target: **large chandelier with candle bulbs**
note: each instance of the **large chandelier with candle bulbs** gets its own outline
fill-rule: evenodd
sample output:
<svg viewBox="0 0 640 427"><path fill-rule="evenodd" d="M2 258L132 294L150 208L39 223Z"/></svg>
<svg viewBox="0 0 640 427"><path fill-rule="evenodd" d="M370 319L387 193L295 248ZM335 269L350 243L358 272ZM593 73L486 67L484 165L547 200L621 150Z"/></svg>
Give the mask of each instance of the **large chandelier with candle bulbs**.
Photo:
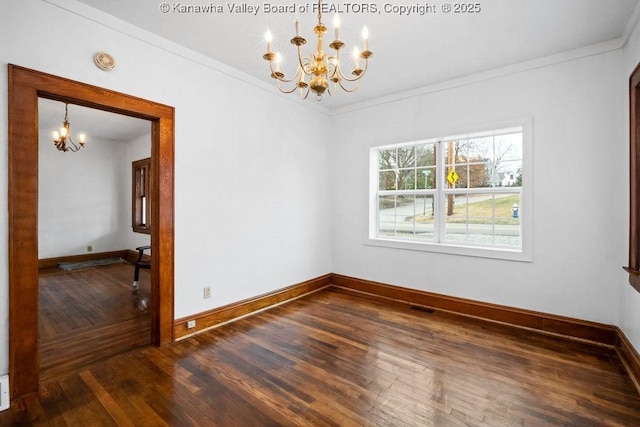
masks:
<svg viewBox="0 0 640 427"><path fill-rule="evenodd" d="M331 55L324 53L323 38L327 30L322 21L322 0L318 0L318 22L314 29L317 39L316 52L306 57L303 56L301 47L306 44L306 39L300 35L300 21L296 18L295 25L296 35L290 41L297 49L298 64L297 69L293 77L287 79L281 69L281 54L273 52L271 32L266 33L267 51L263 56L269 63L272 78L276 79L278 89L284 93L292 93L298 88L302 99L306 99L310 91L314 93L318 101L322 99L322 95L326 92L330 95L334 94L338 87L347 92L354 92L359 86L360 81L366 72L368 65L368 60L373 54L368 48L368 30L365 25L362 30L363 50L359 51L358 47L353 48L353 69L349 75L345 74L341 63L340 52L345 45L340 39L339 34L340 17L336 14L333 21L335 32L335 40L328 45L335 53Z"/></svg>

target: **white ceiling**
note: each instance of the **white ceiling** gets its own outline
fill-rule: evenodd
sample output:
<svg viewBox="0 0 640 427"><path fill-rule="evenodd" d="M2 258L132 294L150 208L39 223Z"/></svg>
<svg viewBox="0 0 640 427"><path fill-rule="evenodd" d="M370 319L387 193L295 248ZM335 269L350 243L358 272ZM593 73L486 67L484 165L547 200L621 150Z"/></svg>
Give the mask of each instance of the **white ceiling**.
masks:
<svg viewBox="0 0 640 427"><path fill-rule="evenodd" d="M328 6L341 8L341 38L348 46L345 56L359 40L361 26L366 23L370 32L370 48L374 53L359 90L353 94L340 93L332 98L325 96L321 102L324 107L331 109L476 73L616 39L622 38L639 0L479 0L481 12L472 14L442 13L442 0L427 3L436 7L436 12L423 15L400 15L384 11L384 4L400 4L395 0L369 1L360 3L342 2L324 2ZM302 35L308 39L306 53L315 45L315 36L311 31L317 20L315 13L264 13L263 4L300 6L308 2L291 0L246 0L242 2L220 1L182 3L164 0L78 0L84 3L244 72L273 85L274 81L269 77L268 64L261 58L266 50L264 34L268 27L274 35L274 49L282 52L285 58L284 71L294 71L294 48L288 41L294 34L294 18L300 17ZM181 4L221 5L224 11L220 13L180 13L172 8ZM244 4L262 7L257 14L231 13L228 6ZM356 13L352 8L375 3L379 13ZM333 39L332 13L325 13L322 20L329 29L328 38ZM161 13L160 6L165 1L169 6L169 13ZM427 4L415 2L403 2L408 5ZM117 61L118 52L110 52ZM311 95L306 102L316 102Z"/></svg>
<svg viewBox="0 0 640 427"><path fill-rule="evenodd" d="M87 145L97 138L115 141L128 142L138 137L151 133L151 125L149 121L99 110L83 107L78 105L70 104L68 108L68 119L70 123L71 136L74 141L78 142L78 135L84 132L87 136ZM65 104L62 102L39 98L38 103L39 125L40 131L52 137L52 131L59 131L65 116Z"/></svg>
<svg viewBox="0 0 640 427"><path fill-rule="evenodd" d="M442 0L427 3L435 7L436 12L423 15L401 15L385 12L384 4L401 4L396 1L369 0L362 3L340 2L323 2L330 7L339 7L342 11L340 37L349 46L344 57L356 43L361 45L360 32L362 25L366 24L370 33L369 47L374 53L358 92L350 94L342 92L332 97L324 96L321 102L324 108L333 109L461 77L624 37L639 12L634 10L640 0L480 0L480 13L470 14L442 13ZM221 1L180 3L167 0L78 0L83 3L193 50L275 86L269 75L268 63L261 58L266 50L264 34L269 28L274 36L274 50L282 52L285 58L284 71L293 71L294 47L287 41L295 34L294 21L299 15L301 22L301 34L308 39L306 54L315 46L315 35L311 32L318 19L315 13L265 13L262 5L302 5L308 2L292 0L245 0L244 4L261 7L257 14L231 13L227 7L244 2ZM84 132L91 137L127 142L151 131L147 121L70 104L69 115L73 135ZM49 132L59 128L64 118L64 103L40 99L40 130ZM222 5L224 11L220 13L179 13L171 8L180 4ZM353 7L374 3L380 13L355 13ZM329 29L327 39L333 39L332 13L323 14L323 21ZM165 1L171 9L168 13L161 13L160 6ZM117 61L119 52L109 52ZM304 102L316 102L312 95ZM407 6L418 2L405 2Z"/></svg>

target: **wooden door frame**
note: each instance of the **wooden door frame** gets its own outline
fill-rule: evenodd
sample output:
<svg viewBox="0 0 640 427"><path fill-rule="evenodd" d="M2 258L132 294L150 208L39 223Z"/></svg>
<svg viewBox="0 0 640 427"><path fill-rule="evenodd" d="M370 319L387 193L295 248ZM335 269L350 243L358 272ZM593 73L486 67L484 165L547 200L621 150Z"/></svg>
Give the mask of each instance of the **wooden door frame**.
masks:
<svg viewBox="0 0 640 427"><path fill-rule="evenodd" d="M38 97L71 103L151 121L152 179L151 183L152 219L151 241L153 246L151 277L152 343L158 346L173 342L174 294L174 108L106 89L9 64L8 69L8 207L9 327L9 366L11 401L37 391L39 387L38 308Z"/></svg>
<svg viewBox="0 0 640 427"><path fill-rule="evenodd" d="M640 293L640 64L638 64L632 73L629 79L629 135L630 139L629 154L630 189L629 200L630 205L629 210L629 257L628 266L623 268L629 273L629 283Z"/></svg>

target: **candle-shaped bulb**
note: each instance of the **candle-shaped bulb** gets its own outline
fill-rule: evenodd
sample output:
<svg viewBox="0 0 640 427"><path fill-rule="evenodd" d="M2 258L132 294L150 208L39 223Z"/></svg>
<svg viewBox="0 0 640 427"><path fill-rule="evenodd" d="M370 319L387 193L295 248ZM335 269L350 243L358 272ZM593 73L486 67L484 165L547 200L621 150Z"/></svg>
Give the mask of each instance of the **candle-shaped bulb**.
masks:
<svg viewBox="0 0 640 427"><path fill-rule="evenodd" d="M82 134L79 134L79 140L81 145L84 145L86 139L86 135L84 133L80 133Z"/></svg>
<svg viewBox="0 0 640 427"><path fill-rule="evenodd" d="M365 25L362 30L363 46L363 50L366 51L368 50L368 44L369 32L367 26Z"/></svg>
<svg viewBox="0 0 640 427"><path fill-rule="evenodd" d="M61 127L60 130L60 135L62 138L66 138L67 134L67 128L65 127Z"/></svg>
<svg viewBox="0 0 640 427"><path fill-rule="evenodd" d="M300 37L300 19L298 16L295 20L295 26L296 36Z"/></svg>
<svg viewBox="0 0 640 427"><path fill-rule="evenodd" d="M60 136L59 132L55 131L53 131L53 138L55 142L60 141Z"/></svg>
<svg viewBox="0 0 640 427"><path fill-rule="evenodd" d="M355 67L357 69L359 69L359 61L360 53L358 48L356 47L354 47L353 51L353 55Z"/></svg>
<svg viewBox="0 0 640 427"><path fill-rule="evenodd" d="M272 42L273 38L272 34L268 29L267 32L265 34L265 39L267 43L267 52L270 53L272 52Z"/></svg>
<svg viewBox="0 0 640 427"><path fill-rule="evenodd" d="M280 72L280 64L282 60L282 57L280 53L276 53L275 58L275 70L276 72Z"/></svg>
<svg viewBox="0 0 640 427"><path fill-rule="evenodd" d="M337 13L334 15L333 22L333 23L335 31L335 40L339 40L339 34L340 18L338 14Z"/></svg>

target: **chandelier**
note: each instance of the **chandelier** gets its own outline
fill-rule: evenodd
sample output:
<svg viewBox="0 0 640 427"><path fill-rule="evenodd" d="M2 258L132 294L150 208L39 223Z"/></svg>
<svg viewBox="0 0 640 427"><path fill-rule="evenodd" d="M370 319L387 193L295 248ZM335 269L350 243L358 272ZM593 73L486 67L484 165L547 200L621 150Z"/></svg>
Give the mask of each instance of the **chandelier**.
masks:
<svg viewBox="0 0 640 427"><path fill-rule="evenodd" d="M53 135L53 140L54 144L58 150L65 152L69 151L73 152L77 152L81 148L85 147L85 140L86 136L82 133L78 135L79 141L79 146L75 144L71 138L70 129L70 124L68 120L68 104L65 104L65 116L63 124L59 132L54 130ZM67 147L67 140L71 144Z"/></svg>
<svg viewBox="0 0 640 427"><path fill-rule="evenodd" d="M335 40L329 44L329 48L334 50L336 54L330 55L326 54L323 49L323 37L327 30L326 26L322 23L322 0L318 0L318 22L314 29L317 39L317 45L316 52L306 57L302 56L301 46L306 45L306 39L300 35L300 19L296 18L295 25L296 35L289 41L297 47L298 65L293 78L287 79L281 69L281 55L272 51L272 36L269 30L266 34L267 52L263 56L269 63L272 78L276 79L278 89L284 93L291 93L299 88L301 98L306 100L310 91L316 94L316 98L319 102L326 90L331 97L339 87L347 92L354 92L359 86L360 80L367 70L368 60L373 54L368 48L368 30L365 25L362 30L363 48L361 53L358 48L354 46L353 55L354 67L351 73L351 77L344 74L340 58L340 50L346 45L339 39L339 15L335 14L333 22L335 34ZM361 58L363 62L363 68L361 68Z"/></svg>

